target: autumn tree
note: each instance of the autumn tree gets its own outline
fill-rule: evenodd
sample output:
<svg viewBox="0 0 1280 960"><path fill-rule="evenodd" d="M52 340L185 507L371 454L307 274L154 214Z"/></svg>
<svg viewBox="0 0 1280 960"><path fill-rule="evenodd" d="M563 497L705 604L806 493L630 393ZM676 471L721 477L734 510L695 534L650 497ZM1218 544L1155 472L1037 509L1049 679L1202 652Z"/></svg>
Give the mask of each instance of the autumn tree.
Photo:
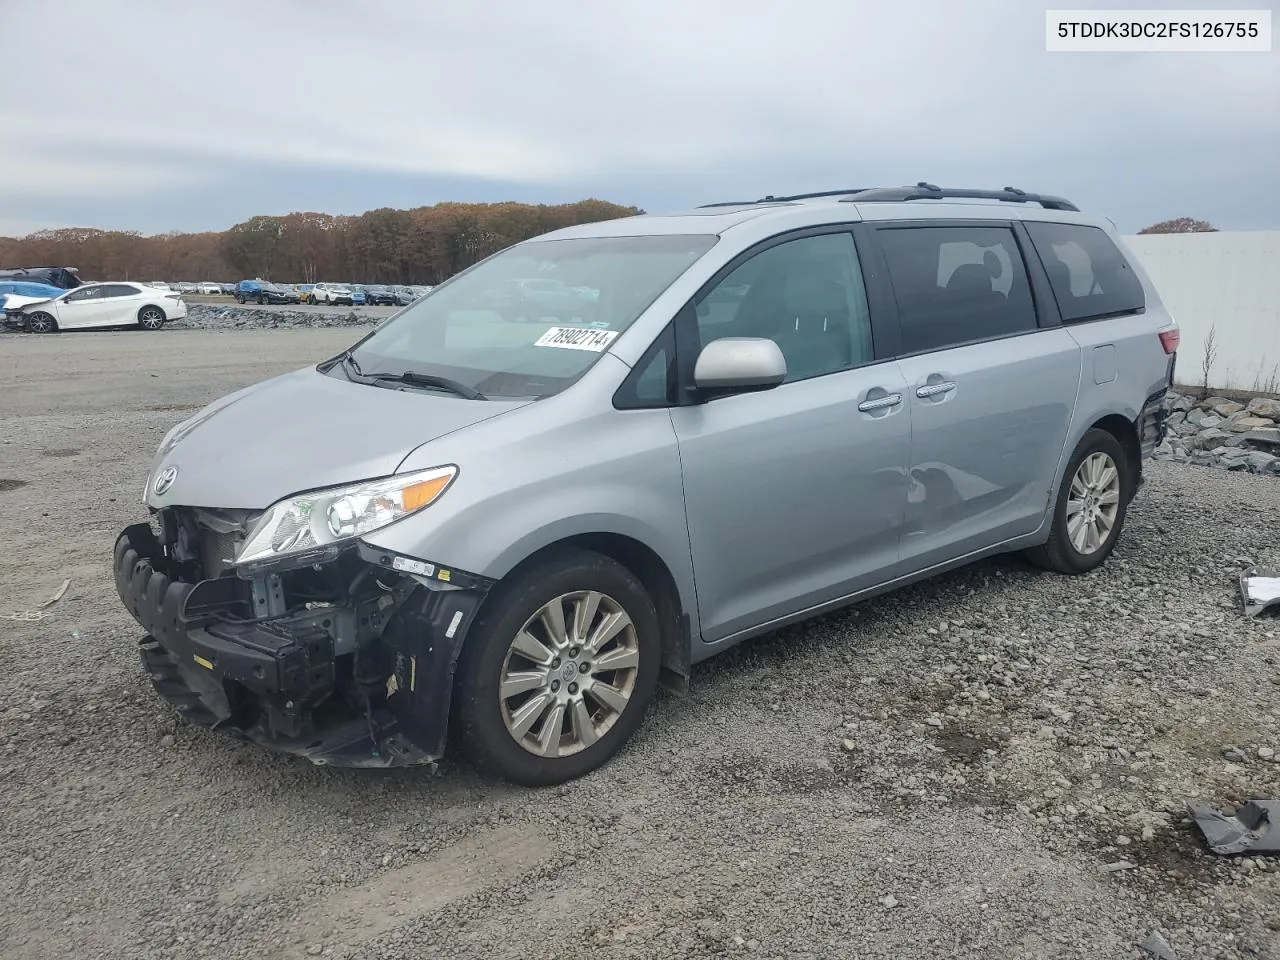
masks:
<svg viewBox="0 0 1280 960"><path fill-rule="evenodd" d="M223 232L178 233L142 236L135 232L74 228L40 231L21 238L0 238L0 267L75 266L83 279L130 279L144 281L225 280L260 277L287 282L345 281L432 285L504 248L543 233L578 224L639 214L640 209L590 199L562 205L531 205L511 201L488 204L443 203L406 210L379 208L354 217L304 211L280 217L256 216Z"/></svg>
<svg viewBox="0 0 1280 960"><path fill-rule="evenodd" d="M1186 217L1179 217L1154 224L1140 230L1139 234L1156 234L1217 232L1217 228L1207 221Z"/></svg>

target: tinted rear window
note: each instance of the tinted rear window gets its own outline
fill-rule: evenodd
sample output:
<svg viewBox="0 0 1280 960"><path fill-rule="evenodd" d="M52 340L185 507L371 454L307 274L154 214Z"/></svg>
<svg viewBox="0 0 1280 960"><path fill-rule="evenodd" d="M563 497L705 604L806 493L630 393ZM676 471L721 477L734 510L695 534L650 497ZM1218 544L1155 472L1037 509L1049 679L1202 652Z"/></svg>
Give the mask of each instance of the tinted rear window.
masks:
<svg viewBox="0 0 1280 960"><path fill-rule="evenodd" d="M939 226L935 227L890 228L877 231L898 307L903 353L916 353L1036 330L1037 319L1023 258L1011 228L1006 227Z"/></svg>
<svg viewBox="0 0 1280 960"><path fill-rule="evenodd" d="M1145 309L1145 296L1142 284L1112 239L1102 229L1084 225L1042 222L1026 222L1026 227L1045 266L1063 321L1075 322Z"/></svg>

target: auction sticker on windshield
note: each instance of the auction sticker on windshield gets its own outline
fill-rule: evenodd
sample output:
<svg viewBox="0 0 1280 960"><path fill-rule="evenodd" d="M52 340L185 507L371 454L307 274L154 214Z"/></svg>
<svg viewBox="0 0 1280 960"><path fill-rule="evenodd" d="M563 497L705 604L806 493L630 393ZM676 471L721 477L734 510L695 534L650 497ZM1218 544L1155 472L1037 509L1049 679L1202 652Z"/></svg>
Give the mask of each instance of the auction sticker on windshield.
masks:
<svg viewBox="0 0 1280 960"><path fill-rule="evenodd" d="M619 331L571 327L551 327L533 344L536 346L551 347L601 352L617 337Z"/></svg>

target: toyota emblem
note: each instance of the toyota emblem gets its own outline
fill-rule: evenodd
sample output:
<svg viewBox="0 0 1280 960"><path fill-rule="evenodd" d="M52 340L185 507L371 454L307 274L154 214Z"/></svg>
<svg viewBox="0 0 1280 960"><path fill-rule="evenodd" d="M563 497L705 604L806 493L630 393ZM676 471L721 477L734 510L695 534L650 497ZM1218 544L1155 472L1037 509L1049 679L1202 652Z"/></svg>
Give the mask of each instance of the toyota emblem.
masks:
<svg viewBox="0 0 1280 960"><path fill-rule="evenodd" d="M162 470L157 476L153 485L153 490L156 495L163 495L171 488L178 474L178 470L176 466L169 466Z"/></svg>

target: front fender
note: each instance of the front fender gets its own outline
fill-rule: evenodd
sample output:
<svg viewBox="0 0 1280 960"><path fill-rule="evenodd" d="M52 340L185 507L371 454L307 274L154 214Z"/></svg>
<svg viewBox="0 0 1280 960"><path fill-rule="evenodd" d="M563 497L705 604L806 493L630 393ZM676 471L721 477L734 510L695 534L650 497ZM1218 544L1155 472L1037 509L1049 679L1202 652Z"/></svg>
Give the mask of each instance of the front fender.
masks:
<svg viewBox="0 0 1280 960"><path fill-rule="evenodd" d="M674 489L646 488L637 484L607 488L597 484L515 493L481 502L432 524L431 509L420 518L412 518L364 537L371 546L437 563L449 564L496 581L505 578L518 564L544 548L575 537L604 534L626 537L647 547L664 563L675 583L683 610L696 618L696 598L684 516L683 493L678 484Z"/></svg>

